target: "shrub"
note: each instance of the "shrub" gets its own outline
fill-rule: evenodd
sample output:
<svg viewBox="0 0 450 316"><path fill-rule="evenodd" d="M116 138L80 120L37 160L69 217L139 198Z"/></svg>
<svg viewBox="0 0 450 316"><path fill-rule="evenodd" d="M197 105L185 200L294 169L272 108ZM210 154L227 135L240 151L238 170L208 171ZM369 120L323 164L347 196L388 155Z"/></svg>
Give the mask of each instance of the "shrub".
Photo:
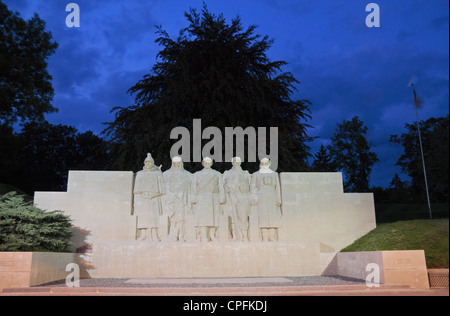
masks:
<svg viewBox="0 0 450 316"><path fill-rule="evenodd" d="M10 192L0 197L0 251L51 251L58 252L67 251L70 244L71 230L71 221L69 217L65 215L60 211L47 212L34 206L32 202L25 201L24 197L14 192Z"/></svg>

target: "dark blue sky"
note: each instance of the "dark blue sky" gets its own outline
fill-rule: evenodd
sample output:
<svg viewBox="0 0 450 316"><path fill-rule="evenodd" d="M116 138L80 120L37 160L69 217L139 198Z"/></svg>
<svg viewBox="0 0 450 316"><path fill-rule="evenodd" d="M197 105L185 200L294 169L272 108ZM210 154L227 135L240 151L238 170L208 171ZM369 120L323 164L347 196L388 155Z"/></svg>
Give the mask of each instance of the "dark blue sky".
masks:
<svg viewBox="0 0 450 316"><path fill-rule="evenodd" d="M241 16L244 26L258 25L256 32L274 38L274 43L268 54L271 60L283 60L289 63L283 70L292 72L295 78L301 82L293 98L309 99L312 103L309 136L319 137L310 145L314 154L321 144L329 144L337 124L358 114L369 128L367 137L372 143L381 163L375 167L371 177L371 185L388 186L395 173L400 171L394 164L401 154L402 148L389 142L390 135L404 132L404 125L415 121L411 89L407 87L411 78L415 78L417 92L423 101L423 106L419 113L420 119L444 116L449 113L449 0L391 0L387 1L329 0L304 1L300 0L204 0L211 12L223 14L229 21L237 15ZM201 9L203 0L130 0L124 1L98 0L2 0L9 8L27 19L36 13L47 22L47 28L59 44L57 51L49 60L49 71L52 76L55 95L53 103L60 112L46 116L50 123L72 125L82 132L91 130L98 135L105 127L102 123L114 120L110 110L115 106L129 106L134 100L126 91L151 70L160 47L156 43L155 25L161 25L174 38L187 23L183 13L191 7ZM80 28L68 28L65 23L66 17L65 7L72 1L80 6ZM368 13L364 10L371 1L380 6L380 28L368 28L365 23Z"/></svg>

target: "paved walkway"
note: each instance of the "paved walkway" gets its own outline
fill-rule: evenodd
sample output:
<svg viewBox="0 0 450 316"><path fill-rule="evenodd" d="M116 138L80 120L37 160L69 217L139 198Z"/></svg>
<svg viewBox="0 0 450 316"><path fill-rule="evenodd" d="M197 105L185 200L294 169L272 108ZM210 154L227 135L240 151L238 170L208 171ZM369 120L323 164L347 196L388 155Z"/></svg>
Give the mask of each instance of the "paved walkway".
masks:
<svg viewBox="0 0 450 316"><path fill-rule="evenodd" d="M364 296L449 296L449 289L438 289L424 290L412 289L404 285L382 285L378 287L370 288L359 280L328 277L284 277L282 278L256 278L180 279L93 279L81 280L79 288L70 288L61 282L57 282L43 286L24 288L8 288L0 292L0 296L220 296L224 297L249 296Z"/></svg>
<svg viewBox="0 0 450 316"><path fill-rule="evenodd" d="M443 289L421 290L398 287L389 287L381 286L380 288L372 289L360 286L325 286L317 287L311 286L303 287L290 286L286 287L253 287L249 288L235 287L207 288L166 287L150 288L107 288L103 287L97 288L74 288L52 287L22 288L18 288L4 289L0 296L192 296L218 296L237 297L255 296L259 297L270 296L449 296L449 289Z"/></svg>

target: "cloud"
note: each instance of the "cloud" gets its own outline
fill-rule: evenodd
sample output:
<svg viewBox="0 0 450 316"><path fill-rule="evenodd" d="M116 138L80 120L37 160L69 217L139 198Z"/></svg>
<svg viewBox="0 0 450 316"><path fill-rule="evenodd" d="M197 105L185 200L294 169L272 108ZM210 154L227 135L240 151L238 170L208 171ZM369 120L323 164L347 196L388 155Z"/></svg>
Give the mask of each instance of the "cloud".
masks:
<svg viewBox="0 0 450 316"><path fill-rule="evenodd" d="M314 154L322 144L329 145L329 140L333 135L337 124L356 115L369 127L367 137L374 145L373 149L377 154L381 163L374 168L371 183L375 185L387 186L395 173L402 172L395 164L402 151L402 147L388 142L391 134L403 134L405 123L412 123L416 119L413 105L411 89L406 86L412 75L416 75L419 79L416 85L418 92L425 102L420 114L420 119L443 116L448 113L448 53L410 49L413 45L372 43L347 54L336 52L327 57L318 56L294 67L293 75L303 83L297 97L311 100L312 120L310 124L315 127L308 134L319 138L310 145Z"/></svg>
<svg viewBox="0 0 450 316"><path fill-rule="evenodd" d="M51 30L54 40L60 45L54 54L49 59L49 72L52 76L55 93L53 104L59 109L58 113L47 115L46 118L57 124L73 125L81 131L92 130L98 133L105 127L101 123L114 120L110 110L115 106L129 106L133 101L126 91L147 73L154 62L157 50L154 44L156 25L158 20L154 18L155 8L161 1L119 1L121 2L77 0L80 8L80 28L68 28L65 24L65 19L68 13L64 11L66 3L51 1L23 1L17 5L22 16L26 19L36 11L47 24L47 30Z"/></svg>
<svg viewBox="0 0 450 316"><path fill-rule="evenodd" d="M433 18L431 22L431 27L435 29L441 30L446 29L448 30L449 20L449 16L444 16L446 15L435 18Z"/></svg>
<svg viewBox="0 0 450 316"><path fill-rule="evenodd" d="M415 0L406 2L381 0L377 1L381 9L381 27L369 29L365 25L367 3L359 0L338 1L323 0L319 2L290 0L286 1L264 0L206 1L209 9L218 14L222 12L228 21L240 14L244 27L257 24L256 33L274 38L274 44L268 53L271 60L285 60L289 64L282 70L289 71L301 82L292 98L312 100L312 119L309 123L315 127L308 134L319 138L311 144L313 154L321 144L328 144L338 123L358 115L369 128L368 136L382 163L373 170L373 183L388 185L397 169L393 166L401 149L388 142L390 134L402 134L405 124L415 120L411 92L407 84L414 74L418 79L415 89L425 103L419 114L421 119L448 115L449 92L448 33L448 0L438 0L427 2ZM30 18L36 11L45 22L60 46L49 60L49 68L56 94L53 103L60 111L47 117L53 122L76 126L81 132L89 129L99 133L104 127L101 122L110 121L114 118L109 112L113 106L129 106L134 100L126 91L151 70L160 49L155 43L155 25L161 25L172 37L176 37L180 29L188 25L183 13L193 7L201 10L203 0L178 1L174 0L141 1L77 0L81 11L81 27L70 29L65 25L65 5L71 1L15 0L3 0L9 8L18 11L25 18Z"/></svg>

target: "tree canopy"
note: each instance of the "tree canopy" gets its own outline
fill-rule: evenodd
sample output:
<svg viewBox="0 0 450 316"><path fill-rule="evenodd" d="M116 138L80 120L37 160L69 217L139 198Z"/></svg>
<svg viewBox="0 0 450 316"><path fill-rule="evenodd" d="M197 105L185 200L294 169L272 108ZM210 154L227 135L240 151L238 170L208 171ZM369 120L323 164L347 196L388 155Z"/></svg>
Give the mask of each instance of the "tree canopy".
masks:
<svg viewBox="0 0 450 316"><path fill-rule="evenodd" d="M315 172L334 172L336 171L336 167L329 152L326 147L322 144L317 152L314 156L314 159L312 163L311 170Z"/></svg>
<svg viewBox="0 0 450 316"><path fill-rule="evenodd" d="M337 128L334 135L331 139L332 143L329 147L330 154L338 169L343 170L345 178L344 185L347 191L356 192L368 192L370 175L372 168L379 160L376 154L371 151L372 144L366 139L365 135L368 129L357 115L348 121L344 119L342 123L337 123Z"/></svg>
<svg viewBox="0 0 450 316"><path fill-rule="evenodd" d="M158 39L156 41L162 48L158 55L159 60L152 68L151 72L128 90L135 98L135 104L128 107L115 107L115 121L110 123L104 132L110 136L113 142L111 152L117 160L114 168L135 170L140 169L147 152L151 152L157 164L170 165L170 149L175 141L170 139L170 131L176 127L185 127L192 132L193 119L201 119L203 127L213 126L219 128L223 134L226 127L278 127L279 171L300 171L306 169L309 148L306 143L310 140L306 133L310 102L306 100L291 100L292 95L298 82L290 72L282 72L282 68L287 62L269 60L267 53L273 42L269 37L255 34L256 26L252 25L244 29L240 17L234 18L229 24L222 15L211 14L205 6L199 14L194 8L184 14L190 24L181 31L175 40L161 27L157 28ZM229 168L229 163L213 165L220 171ZM257 170L257 164L250 165L243 163L250 170ZM198 163L194 165L186 164L191 171L199 167Z"/></svg>
<svg viewBox="0 0 450 316"><path fill-rule="evenodd" d="M449 116L446 117L432 118L419 122L421 132L426 169L430 195L432 202L448 202L449 193ZM405 124L406 132L400 135L392 135L390 141L403 146L404 150L396 164L401 167L403 173L407 174L411 179L411 193L415 201L421 200L425 200L425 188L424 175L418 137L417 124Z"/></svg>
<svg viewBox="0 0 450 316"><path fill-rule="evenodd" d="M45 121L40 123L35 122L25 123L20 133L14 133L11 127L0 126L0 164L4 167L0 169L0 182L16 186L27 193L32 195L34 191L55 191L66 190L68 170L105 170L110 163L108 152L107 142L91 132L80 133L73 126L59 125L54 125Z"/></svg>
<svg viewBox="0 0 450 316"><path fill-rule="evenodd" d="M27 21L21 18L18 13L13 13L0 0L0 125L11 125L18 121L42 121L45 113L55 112L56 108L51 105L54 94L50 76L47 70L47 58L54 53L58 45L52 39L51 33L45 30L45 22L36 14Z"/></svg>

